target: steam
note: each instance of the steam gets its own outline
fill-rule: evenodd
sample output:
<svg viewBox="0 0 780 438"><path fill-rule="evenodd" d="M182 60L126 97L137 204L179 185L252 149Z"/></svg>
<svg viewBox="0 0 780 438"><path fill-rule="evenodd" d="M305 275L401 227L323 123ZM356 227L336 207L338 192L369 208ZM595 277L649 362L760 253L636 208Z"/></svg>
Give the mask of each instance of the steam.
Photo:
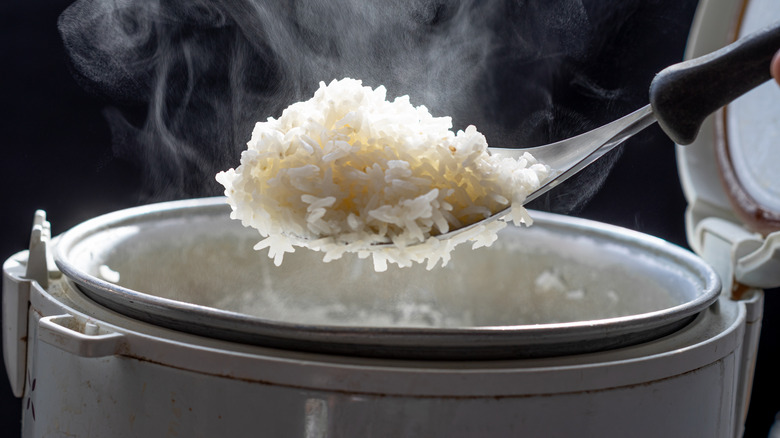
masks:
<svg viewBox="0 0 780 438"><path fill-rule="evenodd" d="M78 0L60 16L59 28L79 82L86 88L113 103L104 113L111 124L115 154L137 162L147 177L142 191L146 200L157 200L221 194L221 188L212 177L219 171L235 166L256 121L278 116L287 105L310 96L320 82L352 76L373 87L385 84L389 96L409 94L414 105L425 104L435 116L452 115L457 130L473 123L496 146L532 146L563 138L602 123L603 111L569 105L563 89L606 107L628 103L622 91L603 87L579 68L605 38L581 0L554 0L543 2L488 0L187 0ZM580 206L589 195L580 181L575 192L560 191L543 201L548 209L563 211ZM587 170L588 187L598 188L612 162L602 159L600 167Z"/></svg>

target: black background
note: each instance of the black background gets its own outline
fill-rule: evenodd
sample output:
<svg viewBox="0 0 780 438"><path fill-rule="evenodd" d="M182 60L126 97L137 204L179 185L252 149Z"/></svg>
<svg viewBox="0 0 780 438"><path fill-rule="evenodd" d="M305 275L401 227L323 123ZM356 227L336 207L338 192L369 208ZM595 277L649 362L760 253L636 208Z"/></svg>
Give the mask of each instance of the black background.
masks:
<svg viewBox="0 0 780 438"><path fill-rule="evenodd" d="M73 80L56 26L57 17L70 2L63 0L40 2L8 0L0 3L0 82L2 101L0 124L1 165L0 180L0 234L0 261L27 247L33 211L40 208L45 209L57 235L82 221L102 213L138 204L141 175L136 165L113 156L109 129L100 112L108 103L88 94ZM678 181L673 144L654 126L628 143L601 190L583 209L572 214L638 230L686 247L683 218L685 203ZM614 74L615 67L639 88L646 87L654 72L681 59L689 27L695 7L695 1L647 1L628 18L624 38L615 41L588 68L596 70L603 68L605 76ZM780 405L778 378L772 371L780 365L772 353L780 330L777 323L780 306L776 291L769 291L753 394L745 437L765 437ZM19 436L22 402L11 395L4 371L0 376L0 430L3 436ZM667 16L662 22L646 17ZM623 115L615 112L610 119Z"/></svg>

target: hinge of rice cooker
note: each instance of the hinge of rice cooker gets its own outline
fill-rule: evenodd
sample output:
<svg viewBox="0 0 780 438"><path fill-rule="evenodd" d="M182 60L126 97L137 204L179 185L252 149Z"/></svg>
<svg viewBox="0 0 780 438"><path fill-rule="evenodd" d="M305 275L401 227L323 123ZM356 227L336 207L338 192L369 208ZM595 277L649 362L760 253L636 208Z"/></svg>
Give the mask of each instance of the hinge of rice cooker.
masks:
<svg viewBox="0 0 780 438"><path fill-rule="evenodd" d="M764 236L757 233L752 233L736 223L715 217L702 219L696 226L695 233L701 257L711 265L721 277L724 292L728 291L733 299L740 299L743 291L752 288L772 288L780 286L780 231Z"/></svg>
<svg viewBox="0 0 780 438"><path fill-rule="evenodd" d="M56 277L59 273L54 264L50 249L51 231L50 224L46 219L45 212L39 210L35 214L31 235L29 251L19 253L9 258L3 265L2 300L3 355L7 372L13 393L18 397L22 397L26 372L26 360L30 296L32 284L36 283L44 288L48 287L50 278Z"/></svg>

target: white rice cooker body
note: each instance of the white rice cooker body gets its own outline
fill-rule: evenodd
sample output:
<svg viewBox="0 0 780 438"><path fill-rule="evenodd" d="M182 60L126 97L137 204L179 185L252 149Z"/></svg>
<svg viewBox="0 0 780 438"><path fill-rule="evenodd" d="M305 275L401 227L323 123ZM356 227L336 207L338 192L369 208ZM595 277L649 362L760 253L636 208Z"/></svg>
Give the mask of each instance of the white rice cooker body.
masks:
<svg viewBox="0 0 780 438"><path fill-rule="evenodd" d="M4 310L14 296L30 308L8 322L5 340L16 339L16 351L5 351L7 364L21 359L17 367L8 367L16 391L24 397L23 431L26 438L68 433L77 436L277 436L508 436L518 434L533 436L738 436L742 424L752 352L744 349L746 335L760 319L762 293L741 302L723 298L700 313L694 321L672 335L633 346L580 355L514 360L462 361L432 361L350 357L280 350L201 337L167 329L120 315L91 301L66 278L49 276L47 288L26 276L29 252L22 252L4 264ZM27 323L23 331L14 332L13 323Z"/></svg>

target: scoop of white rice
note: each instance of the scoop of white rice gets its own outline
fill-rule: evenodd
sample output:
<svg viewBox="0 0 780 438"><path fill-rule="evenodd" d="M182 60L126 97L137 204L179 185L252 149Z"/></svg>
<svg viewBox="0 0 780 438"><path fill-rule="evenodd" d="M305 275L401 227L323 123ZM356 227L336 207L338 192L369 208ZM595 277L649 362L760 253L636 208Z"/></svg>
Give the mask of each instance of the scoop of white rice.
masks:
<svg viewBox="0 0 780 438"><path fill-rule="evenodd" d="M492 245L498 231L507 224L498 220L476 227L447 240L439 240L435 236L473 223L509 207L511 212L504 219L531 225L531 219L522 205L527 195L537 189L551 170L527 153L519 160L489 156L486 139L473 125L454 134L450 117L433 117L424 106L413 107L406 95L387 102L385 87L363 87L361 81L348 78L320 84L312 99L289 106L280 117L257 123L238 167L220 173L215 177L224 186L232 218L241 220L244 226L256 228L264 238L255 249L269 248L269 255L279 266L285 253L294 251L297 246L325 252L324 261L337 259L347 252L356 252L361 257L373 256L376 271L386 271L388 261L404 267L427 261L427 268L432 269L440 261L445 266L453 247L471 240L475 247Z"/></svg>

